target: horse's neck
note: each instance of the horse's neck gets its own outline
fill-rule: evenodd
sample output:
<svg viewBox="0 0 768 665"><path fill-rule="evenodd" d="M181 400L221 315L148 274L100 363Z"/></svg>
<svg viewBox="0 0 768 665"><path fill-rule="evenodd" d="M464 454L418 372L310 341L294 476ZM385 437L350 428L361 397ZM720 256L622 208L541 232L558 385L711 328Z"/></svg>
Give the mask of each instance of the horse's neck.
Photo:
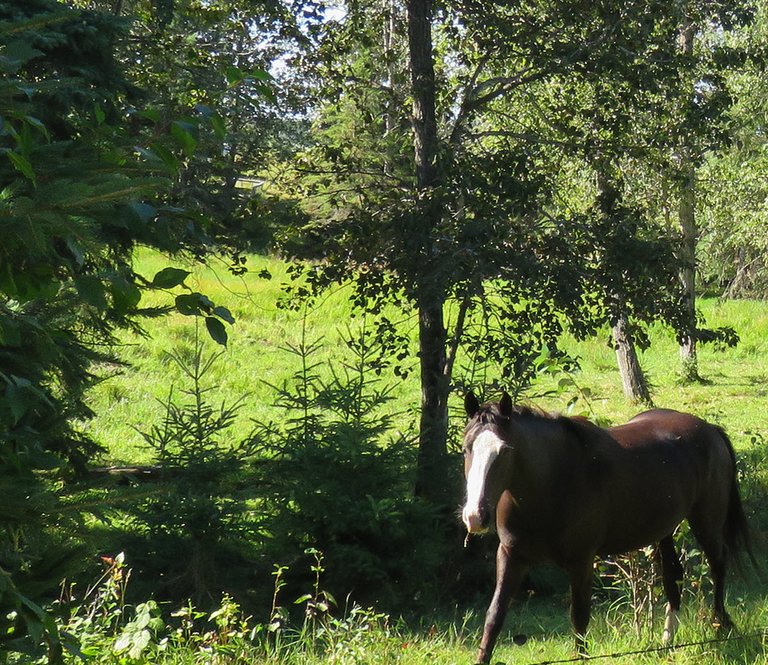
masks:
<svg viewBox="0 0 768 665"><path fill-rule="evenodd" d="M515 468L513 472L514 484L513 491L535 494L551 492L553 483L562 482L563 469L568 469L575 460L573 442L560 421L554 419L532 418L520 428L520 435L517 439L518 443Z"/></svg>

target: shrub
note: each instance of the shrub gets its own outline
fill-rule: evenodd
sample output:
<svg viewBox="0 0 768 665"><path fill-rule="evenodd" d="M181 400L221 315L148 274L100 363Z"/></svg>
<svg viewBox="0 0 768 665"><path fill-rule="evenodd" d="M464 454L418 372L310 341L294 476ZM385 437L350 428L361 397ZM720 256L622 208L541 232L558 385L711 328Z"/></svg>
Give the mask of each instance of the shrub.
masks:
<svg viewBox="0 0 768 665"><path fill-rule="evenodd" d="M384 350L379 340L363 326L355 335L348 331L344 340L349 360L340 360L322 372L315 358L319 345L303 338L299 345L286 348L300 360L300 369L276 391L284 417L277 422L259 423L255 435L260 457L257 469L259 485L267 490L260 497L265 529L263 561L287 561L294 570L310 548L324 552L327 585L337 598L349 595L362 602L378 601L390 606L408 603L427 588L441 558L435 515L413 495L415 445L406 435L394 432L395 415L386 409L391 400L392 387L383 385L380 376Z"/></svg>
<svg viewBox="0 0 768 665"><path fill-rule="evenodd" d="M189 381L189 387L177 390L172 386L163 404L165 412L162 422L141 433L159 465L159 478L134 507L131 517L140 534L139 538L128 536L121 546L131 545L132 557L141 564L145 575L157 578L155 589L159 597L176 600L190 597L197 603L208 604L223 590L242 587L244 579L249 579L249 552L256 537L252 511L249 507L250 484L243 481L242 469L253 454L253 440L249 437L237 442L230 442L229 430L242 403L213 405L210 398L216 387L205 385L207 375L222 353L206 355L202 341L197 337L191 355L170 354Z"/></svg>

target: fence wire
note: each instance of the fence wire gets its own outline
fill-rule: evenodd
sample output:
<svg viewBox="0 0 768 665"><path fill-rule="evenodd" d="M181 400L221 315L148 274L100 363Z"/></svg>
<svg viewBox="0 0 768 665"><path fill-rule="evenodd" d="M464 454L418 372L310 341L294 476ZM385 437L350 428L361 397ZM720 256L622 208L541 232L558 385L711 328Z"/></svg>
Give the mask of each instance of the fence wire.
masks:
<svg viewBox="0 0 768 665"><path fill-rule="evenodd" d="M737 641L743 641L755 638L767 639L768 634L768 627L756 632L698 641L688 642L678 644L627 651L594 655L574 656L569 658L537 661L527 665L559 665L569 663L590 661L648 654L653 653L669 652L681 649Z"/></svg>

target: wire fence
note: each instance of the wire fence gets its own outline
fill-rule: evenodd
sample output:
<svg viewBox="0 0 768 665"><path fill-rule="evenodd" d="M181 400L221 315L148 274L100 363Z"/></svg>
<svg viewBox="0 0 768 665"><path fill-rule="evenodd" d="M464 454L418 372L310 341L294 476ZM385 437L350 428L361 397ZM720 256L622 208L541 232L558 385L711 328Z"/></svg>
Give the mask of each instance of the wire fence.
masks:
<svg viewBox="0 0 768 665"><path fill-rule="evenodd" d="M768 637L768 627L754 632L698 641L694 641L670 645L634 650L593 655L583 655L560 659L543 660L530 663L527 665L558 665L575 662L594 661L649 654L653 653L670 652L682 649L723 643L735 641L744 641L756 638L764 640Z"/></svg>

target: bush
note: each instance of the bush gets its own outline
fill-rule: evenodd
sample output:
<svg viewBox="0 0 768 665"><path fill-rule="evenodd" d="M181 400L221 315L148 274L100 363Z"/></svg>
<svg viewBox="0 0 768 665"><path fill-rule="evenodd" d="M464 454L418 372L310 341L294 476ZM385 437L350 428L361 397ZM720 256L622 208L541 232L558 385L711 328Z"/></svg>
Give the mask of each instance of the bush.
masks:
<svg viewBox="0 0 768 665"><path fill-rule="evenodd" d="M378 602L390 607L409 604L426 589L442 559L436 515L413 495L416 445L404 434L393 434L395 415L385 409L391 400L392 386L384 386L379 376L384 350L378 339L363 327L357 334L347 333L345 343L350 360L328 366L328 379L324 379L314 358L320 345L303 340L299 345L286 350L300 359L301 370L275 390L284 416L279 422L259 423L255 435L260 457L257 468L258 486L267 489L259 499L264 518L263 562L284 561L293 569L307 568L296 564L304 559L306 550L312 548L324 552L327 585L338 599L350 594L360 602Z"/></svg>
<svg viewBox="0 0 768 665"><path fill-rule="evenodd" d="M193 354L187 359L181 354L170 354L189 381L189 387L177 391L172 385L167 398L162 403L166 411L162 422L140 433L153 452L159 468L157 482L142 493L130 516L133 534L124 537L120 548L127 547L145 576L155 578L154 590L158 597L175 600L190 598L197 604L209 605L222 590L233 590L251 584L249 557L256 537L253 513L250 503L251 485L244 481L242 469L253 456L254 444L250 437L232 443L229 432L242 403L213 406L210 397L216 386L205 386L206 375L222 353L206 355L202 341L196 337Z"/></svg>

